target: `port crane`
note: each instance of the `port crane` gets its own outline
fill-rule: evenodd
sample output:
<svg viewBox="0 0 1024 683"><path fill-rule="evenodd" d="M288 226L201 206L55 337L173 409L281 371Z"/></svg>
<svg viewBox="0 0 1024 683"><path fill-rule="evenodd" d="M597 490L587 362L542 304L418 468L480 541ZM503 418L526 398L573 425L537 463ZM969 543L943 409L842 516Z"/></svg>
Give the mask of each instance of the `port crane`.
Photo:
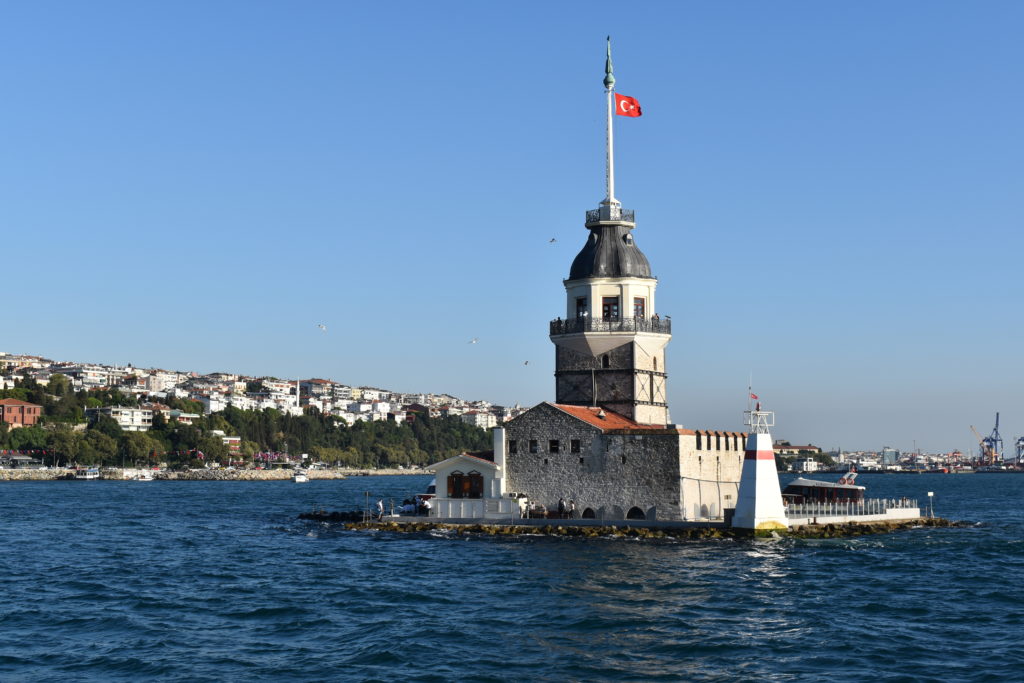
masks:
<svg viewBox="0 0 1024 683"><path fill-rule="evenodd" d="M1024 464L1024 435L1016 440L1016 463L1019 465Z"/></svg>
<svg viewBox="0 0 1024 683"><path fill-rule="evenodd" d="M975 436L978 440L981 448L981 463L988 465L997 465L1002 464L1002 459L1003 441L998 431L999 421L999 414L997 411L996 416L996 423L994 428L988 437L982 437L972 424L971 429Z"/></svg>

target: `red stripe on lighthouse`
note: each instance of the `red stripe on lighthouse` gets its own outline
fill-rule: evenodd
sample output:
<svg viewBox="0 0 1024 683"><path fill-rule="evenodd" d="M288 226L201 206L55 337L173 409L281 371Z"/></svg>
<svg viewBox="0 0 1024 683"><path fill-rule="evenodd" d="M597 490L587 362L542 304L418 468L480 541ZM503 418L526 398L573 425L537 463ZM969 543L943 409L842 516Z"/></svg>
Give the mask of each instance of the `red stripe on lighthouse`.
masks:
<svg viewBox="0 0 1024 683"><path fill-rule="evenodd" d="M754 451L746 450L744 458L746 460L774 460L775 456L773 451L762 450Z"/></svg>

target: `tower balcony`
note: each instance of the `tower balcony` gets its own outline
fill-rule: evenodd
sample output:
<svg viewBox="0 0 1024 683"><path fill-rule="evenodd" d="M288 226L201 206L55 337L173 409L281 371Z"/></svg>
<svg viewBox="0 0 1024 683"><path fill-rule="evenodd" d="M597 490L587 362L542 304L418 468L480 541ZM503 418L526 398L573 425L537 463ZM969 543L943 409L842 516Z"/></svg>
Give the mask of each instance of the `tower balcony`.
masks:
<svg viewBox="0 0 1024 683"><path fill-rule="evenodd" d="M611 222L618 223L622 222L635 224L635 214L634 210L628 209L624 209L616 205L610 206L606 205L596 209L586 211L586 224L588 227L592 225L598 225L603 222Z"/></svg>
<svg viewBox="0 0 1024 683"><path fill-rule="evenodd" d="M639 333L671 335L671 320L656 318L602 318L580 317L573 319L557 319L550 322L550 336L593 332L594 333L623 333L628 334Z"/></svg>

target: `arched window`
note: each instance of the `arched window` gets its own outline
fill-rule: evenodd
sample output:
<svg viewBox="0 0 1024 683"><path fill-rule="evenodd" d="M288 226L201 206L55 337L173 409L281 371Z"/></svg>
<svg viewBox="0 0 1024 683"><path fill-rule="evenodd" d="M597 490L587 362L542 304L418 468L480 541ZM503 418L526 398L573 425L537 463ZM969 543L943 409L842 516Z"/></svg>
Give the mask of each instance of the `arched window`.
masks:
<svg viewBox="0 0 1024 683"><path fill-rule="evenodd" d="M653 367L656 372L658 369L658 360L656 356L653 359Z"/></svg>
<svg viewBox="0 0 1024 683"><path fill-rule="evenodd" d="M695 437L696 435L696 450L702 450L702 435L700 432L696 432Z"/></svg>
<svg viewBox="0 0 1024 683"><path fill-rule="evenodd" d="M595 511L592 508L588 507L583 510L581 517L585 519L595 519L596 517Z"/></svg>
<svg viewBox="0 0 1024 683"><path fill-rule="evenodd" d="M639 507L633 507L627 512L626 519L639 520L645 520L646 518L645 514Z"/></svg>

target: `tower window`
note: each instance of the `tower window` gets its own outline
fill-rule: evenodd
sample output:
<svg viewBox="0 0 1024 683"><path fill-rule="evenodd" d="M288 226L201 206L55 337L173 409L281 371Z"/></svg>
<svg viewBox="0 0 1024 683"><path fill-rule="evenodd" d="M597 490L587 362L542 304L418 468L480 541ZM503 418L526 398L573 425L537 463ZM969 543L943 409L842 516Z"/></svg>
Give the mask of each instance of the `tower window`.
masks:
<svg viewBox="0 0 1024 683"><path fill-rule="evenodd" d="M609 355L606 354L602 356L602 368L610 368L610 359Z"/></svg>
<svg viewBox="0 0 1024 683"><path fill-rule="evenodd" d="M509 441L508 447L510 454L517 454L517 441L513 439Z"/></svg>
<svg viewBox="0 0 1024 683"><path fill-rule="evenodd" d="M657 356L653 357L653 367L656 372L658 369L658 361Z"/></svg>
<svg viewBox="0 0 1024 683"><path fill-rule="evenodd" d="M549 453L555 454L559 453L559 440L549 440Z"/></svg>
<svg viewBox="0 0 1024 683"><path fill-rule="evenodd" d="M537 440L532 440L532 438L529 442L529 452L534 454L538 453L538 444Z"/></svg>
<svg viewBox="0 0 1024 683"><path fill-rule="evenodd" d="M619 319L619 297L603 297L602 302L602 317L607 320L615 320Z"/></svg>
<svg viewBox="0 0 1024 683"><path fill-rule="evenodd" d="M587 313L587 297L577 297L576 300L576 317L581 318L586 317Z"/></svg>
<svg viewBox="0 0 1024 683"><path fill-rule="evenodd" d="M570 442L570 453L580 453L580 439L571 439Z"/></svg>
<svg viewBox="0 0 1024 683"><path fill-rule="evenodd" d="M634 318L641 319L645 318L645 299L641 297L634 297Z"/></svg>
<svg viewBox="0 0 1024 683"><path fill-rule="evenodd" d="M702 450L702 436L700 432L696 432L696 450Z"/></svg>

